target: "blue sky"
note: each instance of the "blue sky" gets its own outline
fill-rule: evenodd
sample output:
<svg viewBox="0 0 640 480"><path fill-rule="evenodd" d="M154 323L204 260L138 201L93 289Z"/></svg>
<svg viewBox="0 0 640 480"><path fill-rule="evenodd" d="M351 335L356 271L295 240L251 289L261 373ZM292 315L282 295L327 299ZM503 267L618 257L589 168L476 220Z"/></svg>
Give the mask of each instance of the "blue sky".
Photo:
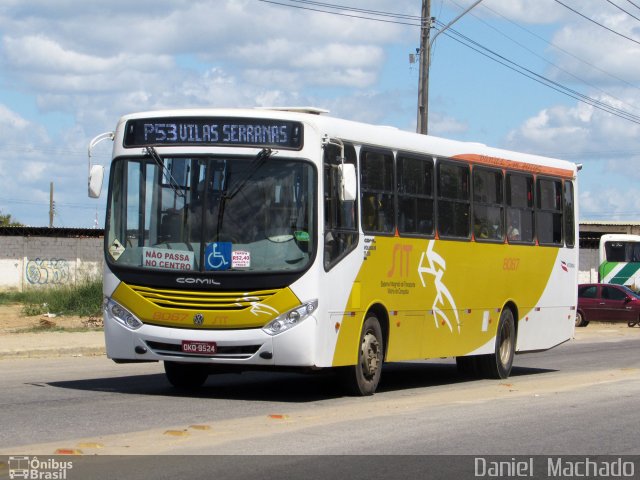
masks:
<svg viewBox="0 0 640 480"><path fill-rule="evenodd" d="M330 9L327 4L419 17L421 0L345 0L320 2L240 0L83 0L0 0L0 211L27 225L48 226L49 184L53 182L56 207L55 227L91 227L103 223L106 199L87 199L87 145L95 135L113 129L121 114L161 108L311 105L328 109L332 115L415 130L418 74L417 65L409 65L409 55L418 47L420 31L414 19L399 20L409 25L310 11L308 7L359 16L354 11ZM586 105L519 74L443 34L435 42L431 66L429 130L431 134L568 159L585 165L580 175L579 200L581 220L640 220L640 125ZM640 0L562 0L568 6L621 35L586 20L554 0L484 0L452 28L492 52L579 93L640 116ZM440 25L450 23L472 0L432 0L432 13ZM96 161L107 163L111 147L103 143L96 151Z"/></svg>

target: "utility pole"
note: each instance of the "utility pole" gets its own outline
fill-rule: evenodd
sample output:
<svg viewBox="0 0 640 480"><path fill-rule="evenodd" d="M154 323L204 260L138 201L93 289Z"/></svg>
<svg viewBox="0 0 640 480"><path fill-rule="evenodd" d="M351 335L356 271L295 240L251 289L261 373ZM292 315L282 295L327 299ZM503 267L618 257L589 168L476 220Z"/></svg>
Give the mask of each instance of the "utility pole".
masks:
<svg viewBox="0 0 640 480"><path fill-rule="evenodd" d="M420 58L419 76L418 97L417 133L427 134L428 126L428 103L429 73L430 45L429 39L432 20L430 15L431 5L431 0L422 0L421 21Z"/></svg>
<svg viewBox="0 0 640 480"><path fill-rule="evenodd" d="M50 198L49 219L49 228L53 228L54 207L54 202L53 198L54 186L53 182L50 182Z"/></svg>
<svg viewBox="0 0 640 480"><path fill-rule="evenodd" d="M455 23L463 16L484 0L477 0L450 22L435 33L431 39L430 35L430 31L432 24L435 19L430 16L430 0L422 0L421 27L420 62L420 75L418 94L418 110L417 133L428 134L428 116L429 88L430 50L436 38Z"/></svg>

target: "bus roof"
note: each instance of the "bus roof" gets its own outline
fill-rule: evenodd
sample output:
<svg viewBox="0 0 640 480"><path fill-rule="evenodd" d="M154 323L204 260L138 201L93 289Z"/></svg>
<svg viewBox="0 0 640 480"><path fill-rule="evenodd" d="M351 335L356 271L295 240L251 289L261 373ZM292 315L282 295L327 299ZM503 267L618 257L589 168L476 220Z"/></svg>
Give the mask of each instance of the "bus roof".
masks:
<svg viewBox="0 0 640 480"><path fill-rule="evenodd" d="M211 116L222 117L269 118L273 119L299 121L316 130L319 135L331 138L338 138L344 141L408 152L418 153L462 159L477 163L498 167L505 167L507 162L520 162L523 170L528 170L534 173L553 174L575 178L578 168L575 163L563 160L531 154L490 147L480 143L459 141L428 135L424 135L401 130L395 127L376 125L342 119L328 115L328 111L313 107L274 107L270 108L216 108L176 109L140 112L121 116L120 123L137 118L172 117L202 117ZM502 160L506 161L504 166Z"/></svg>
<svg viewBox="0 0 640 480"><path fill-rule="evenodd" d="M610 241L614 242L618 241L619 242L623 241L630 242L640 242L640 235L628 234L603 234L600 239L600 245L603 245L605 242Z"/></svg>

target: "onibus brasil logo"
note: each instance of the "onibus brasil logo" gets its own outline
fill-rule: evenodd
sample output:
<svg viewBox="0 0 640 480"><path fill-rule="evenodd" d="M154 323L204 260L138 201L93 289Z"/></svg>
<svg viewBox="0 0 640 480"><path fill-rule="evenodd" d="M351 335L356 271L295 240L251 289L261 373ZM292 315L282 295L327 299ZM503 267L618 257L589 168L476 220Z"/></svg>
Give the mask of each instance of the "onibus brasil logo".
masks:
<svg viewBox="0 0 640 480"><path fill-rule="evenodd" d="M55 480L63 480L67 479L67 472L73 468L73 461L61 461L55 458L38 459L38 457L18 456L11 456L8 458L9 476L10 479Z"/></svg>

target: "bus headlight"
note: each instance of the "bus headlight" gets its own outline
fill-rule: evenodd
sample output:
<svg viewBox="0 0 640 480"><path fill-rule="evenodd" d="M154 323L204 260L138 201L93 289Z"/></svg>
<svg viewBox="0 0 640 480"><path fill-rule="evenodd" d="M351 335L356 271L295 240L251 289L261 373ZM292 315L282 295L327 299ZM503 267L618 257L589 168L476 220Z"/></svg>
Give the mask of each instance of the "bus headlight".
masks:
<svg viewBox="0 0 640 480"><path fill-rule="evenodd" d="M313 313L318 308L318 300L312 300L301 305L291 310L280 315L263 327L263 331L270 335L277 335L299 324Z"/></svg>
<svg viewBox="0 0 640 480"><path fill-rule="evenodd" d="M106 315L126 327L132 330L138 330L143 324L137 317L116 302L109 298L105 298L103 307Z"/></svg>

